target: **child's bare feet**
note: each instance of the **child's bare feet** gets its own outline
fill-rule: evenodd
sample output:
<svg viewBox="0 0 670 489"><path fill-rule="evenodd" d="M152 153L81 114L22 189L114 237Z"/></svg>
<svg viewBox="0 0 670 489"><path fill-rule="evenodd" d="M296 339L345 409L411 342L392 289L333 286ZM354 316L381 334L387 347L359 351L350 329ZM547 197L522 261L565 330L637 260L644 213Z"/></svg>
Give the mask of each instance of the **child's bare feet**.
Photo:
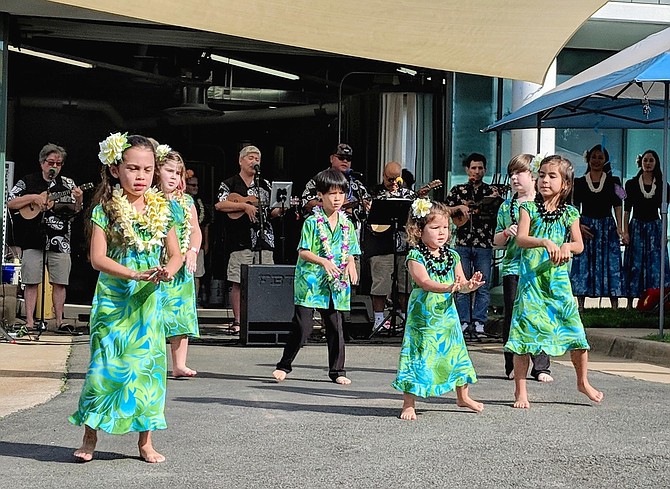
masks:
<svg viewBox="0 0 670 489"><path fill-rule="evenodd" d="M457 407L465 407L473 411L478 413L483 411L484 407L483 403L475 401L468 396L462 398L457 400Z"/></svg>
<svg viewBox="0 0 670 489"><path fill-rule="evenodd" d="M174 378L187 377L193 377L197 375L197 371L184 366L184 367L177 368L173 368L172 374Z"/></svg>
<svg viewBox="0 0 670 489"><path fill-rule="evenodd" d="M89 427L85 425L85 431L81 447L74 452L74 456L78 461L83 462L87 462L93 459L94 452L97 442L97 432Z"/></svg>
<svg viewBox="0 0 670 489"><path fill-rule="evenodd" d="M596 403L600 403L604 398L604 394L593 387L587 382L583 384L578 384L578 388L579 392L583 393L591 400Z"/></svg>
<svg viewBox="0 0 670 489"><path fill-rule="evenodd" d="M286 372L282 370L277 369L275 370L274 370L272 374L276 381L278 382L282 382L286 377Z"/></svg>
<svg viewBox="0 0 670 489"><path fill-rule="evenodd" d="M543 372L544 373L540 373L537 378L538 381L544 383L549 383L554 381L553 377L548 374Z"/></svg>
<svg viewBox="0 0 670 489"><path fill-rule="evenodd" d="M351 384L351 380L348 378L344 376L340 376L335 379L334 380L335 383L342 385L347 385Z"/></svg>
<svg viewBox="0 0 670 489"><path fill-rule="evenodd" d="M515 390L515 401L512 407L517 408L526 409L530 408L530 404L528 400L527 393L524 389L524 391Z"/></svg>
<svg viewBox="0 0 670 489"><path fill-rule="evenodd" d="M144 447L140 446L139 451L141 457L145 462L150 463L160 463L166 460L165 456L159 453L154 449L152 445L145 445Z"/></svg>
<svg viewBox="0 0 670 489"><path fill-rule="evenodd" d="M415 410L415 399L413 395L405 393L403 396L403 404L401 412L399 418L403 420L416 420L417 418Z"/></svg>

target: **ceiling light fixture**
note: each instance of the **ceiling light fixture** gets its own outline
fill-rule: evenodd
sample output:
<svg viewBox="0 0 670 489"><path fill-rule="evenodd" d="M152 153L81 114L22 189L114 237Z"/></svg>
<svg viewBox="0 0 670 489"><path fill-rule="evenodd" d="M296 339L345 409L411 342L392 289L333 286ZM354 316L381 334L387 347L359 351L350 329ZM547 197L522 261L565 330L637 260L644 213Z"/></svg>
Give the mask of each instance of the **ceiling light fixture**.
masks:
<svg viewBox="0 0 670 489"><path fill-rule="evenodd" d="M249 63L242 61L229 58L214 54L211 54L211 60L215 61L259 72L270 75L292 80L300 80L299 76L289 73Z"/></svg>
<svg viewBox="0 0 670 489"><path fill-rule="evenodd" d="M76 60L53 54L33 50L24 48L18 48L11 45L7 48L12 52L37 57L48 60L58 62L75 66L83 68L94 68L93 64Z"/></svg>
<svg viewBox="0 0 670 489"><path fill-rule="evenodd" d="M399 67L398 69L397 67L397 71L401 73L413 76L417 75L418 72L415 70L404 67Z"/></svg>

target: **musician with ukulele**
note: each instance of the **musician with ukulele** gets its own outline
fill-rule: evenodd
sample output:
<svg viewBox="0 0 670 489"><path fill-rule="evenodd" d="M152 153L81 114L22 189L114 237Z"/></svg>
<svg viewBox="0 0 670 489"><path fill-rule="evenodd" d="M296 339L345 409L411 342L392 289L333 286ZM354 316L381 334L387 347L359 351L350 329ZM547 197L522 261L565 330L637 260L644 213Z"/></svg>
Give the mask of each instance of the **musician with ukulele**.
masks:
<svg viewBox="0 0 670 489"><path fill-rule="evenodd" d="M281 209L267 210L271 189L270 181L260 178L261 151L255 146L244 146L239 154L239 173L221 183L218 192L218 201L215 205L216 210L224 213L224 247L230 255L227 270L227 280L232 283L231 295L230 299L234 317L234 321L230 329L230 334L237 334L240 329L240 285L242 264L273 264L274 236L270 218L280 216ZM259 196L265 206L263 216L258 211Z"/></svg>
<svg viewBox="0 0 670 489"><path fill-rule="evenodd" d="M67 153L63 147L49 143L42 148L39 154L40 171L25 176L18 180L8 195L8 208L12 211L16 244L22 249L21 270L21 280L24 286L24 297L26 309L26 327L30 329L34 328L34 314L37 298L38 285L42 282L43 262L43 252L46 246L46 263L50 282L53 287L52 297L56 320L56 332L74 334L76 330L71 326L63 323L63 311L71 267L70 225L75 213L81 211L83 199L83 192L72 179L60 175ZM60 195L57 201L50 197L56 194Z"/></svg>
<svg viewBox="0 0 670 489"><path fill-rule="evenodd" d="M372 283L370 292L374 314L374 320L373 331L379 327L384 319L386 300L392 290L392 277L394 266L394 255L397 261L398 281L398 298L399 304L395 305L400 307L402 314L406 312L408 294L407 271L405 264L405 259L407 252L407 246L404 227L407 220L406 216L399 216L400 232L395 235L390 225L367 224L364 241L365 251L365 258L369 260ZM423 187L416 193L405 186L401 173L403 169L400 163L393 161L385 164L383 171L383 182L375 187L372 192L373 200L396 199L415 199L418 195L423 196L430 190L442 184L437 180Z"/></svg>
<svg viewBox="0 0 670 489"><path fill-rule="evenodd" d="M475 339L484 334L484 326L487 320L487 312L489 304L489 288L492 258L492 242L496 226L497 206L487 204L494 200L500 201L497 188L484 183L483 179L486 169L486 157L478 153L471 153L463 162L469 183L453 186L446 198L445 203L453 208L452 217L457 226L455 249L460 257L463 270L468 280L475 271L481 271L484 285L471 294L457 294L456 303L463 331ZM475 298L471 305L471 297Z"/></svg>

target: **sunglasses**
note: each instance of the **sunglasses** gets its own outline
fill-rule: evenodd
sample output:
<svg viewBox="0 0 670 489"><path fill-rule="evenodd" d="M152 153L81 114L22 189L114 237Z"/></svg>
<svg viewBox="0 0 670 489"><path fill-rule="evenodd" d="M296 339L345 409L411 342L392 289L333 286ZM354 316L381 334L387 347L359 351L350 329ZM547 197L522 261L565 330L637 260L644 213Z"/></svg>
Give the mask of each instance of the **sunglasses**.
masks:
<svg viewBox="0 0 670 489"><path fill-rule="evenodd" d="M50 166L57 166L59 167L63 165L63 161L47 160L43 161L48 164Z"/></svg>
<svg viewBox="0 0 670 489"><path fill-rule="evenodd" d="M339 159L341 161L351 161L351 157L347 156L339 155L335 155L337 159Z"/></svg>

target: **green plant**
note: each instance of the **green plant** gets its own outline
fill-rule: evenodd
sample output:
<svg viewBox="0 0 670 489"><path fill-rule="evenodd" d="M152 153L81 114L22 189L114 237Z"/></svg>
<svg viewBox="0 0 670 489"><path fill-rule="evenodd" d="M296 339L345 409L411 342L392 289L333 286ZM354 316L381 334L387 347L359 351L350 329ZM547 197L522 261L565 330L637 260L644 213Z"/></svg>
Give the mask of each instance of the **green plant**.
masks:
<svg viewBox="0 0 670 489"><path fill-rule="evenodd" d="M658 312L642 312L635 309L629 309L621 308L617 309L603 308L591 308L583 311L581 314L583 324L585 328L596 327L625 328L653 328L658 327Z"/></svg>

